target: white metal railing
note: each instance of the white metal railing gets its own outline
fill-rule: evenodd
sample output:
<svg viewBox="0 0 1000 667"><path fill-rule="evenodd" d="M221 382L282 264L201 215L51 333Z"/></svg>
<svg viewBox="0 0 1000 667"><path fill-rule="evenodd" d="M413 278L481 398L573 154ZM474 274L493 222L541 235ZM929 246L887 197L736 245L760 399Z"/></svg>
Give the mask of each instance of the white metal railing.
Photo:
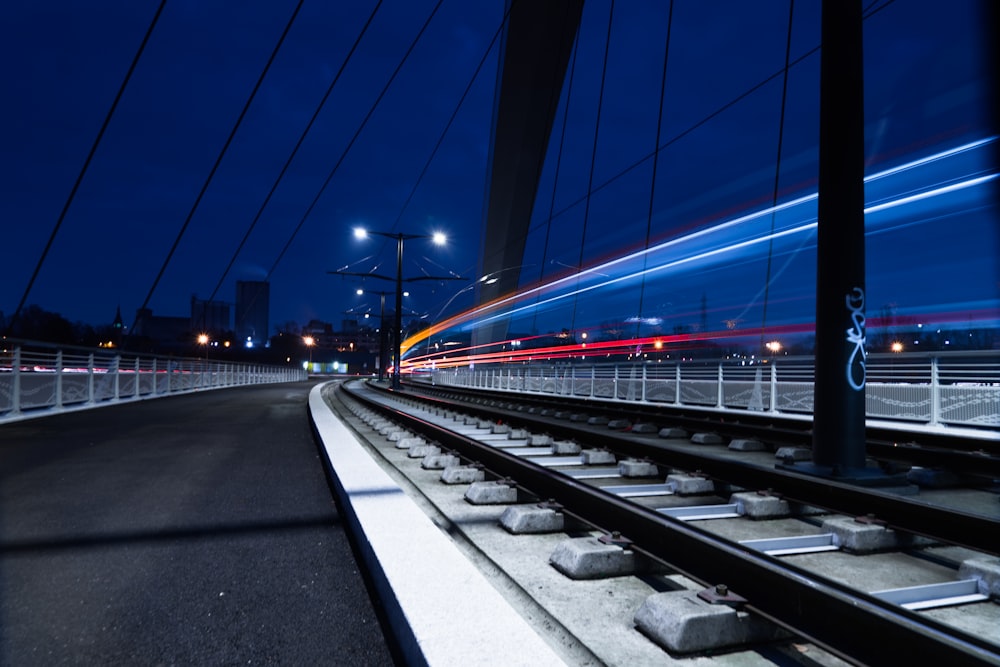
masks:
<svg viewBox="0 0 1000 667"><path fill-rule="evenodd" d="M814 367L812 358L780 357L749 365L741 359L604 363L554 363L502 364L434 370L429 377L436 384L515 392L727 410L812 415L813 404ZM1000 427L1000 351L930 354L867 355L866 410L869 419L898 421L929 426Z"/></svg>
<svg viewBox="0 0 1000 667"><path fill-rule="evenodd" d="M101 350L97 352L57 349L39 345L12 344L0 348L0 423L68 410L194 391L247 385L298 381L308 379L303 368L185 358L145 356Z"/></svg>

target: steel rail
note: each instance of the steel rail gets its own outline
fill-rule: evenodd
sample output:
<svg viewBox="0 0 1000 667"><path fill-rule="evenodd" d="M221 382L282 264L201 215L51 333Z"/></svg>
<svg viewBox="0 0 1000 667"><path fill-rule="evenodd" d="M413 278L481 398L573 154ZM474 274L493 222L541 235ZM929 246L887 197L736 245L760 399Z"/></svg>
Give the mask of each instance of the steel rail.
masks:
<svg viewBox="0 0 1000 667"><path fill-rule="evenodd" d="M508 423L542 431L559 438L573 439L588 446L613 449L623 454L691 471L699 471L710 477L750 489L769 489L790 500L831 510L836 512L861 516L872 515L894 530L939 540L994 555L1000 555L1000 522L990 517L939 507L904 496L852 484L832 478L814 476L783 469L767 468L706 453L689 451L660 442L653 445L611 430L598 432L591 428L559 423L524 413L477 405L463 405L462 409L493 418L499 416ZM455 408L451 404L436 398L424 397L429 401ZM748 435L762 436L760 431L747 431Z"/></svg>
<svg viewBox="0 0 1000 667"><path fill-rule="evenodd" d="M599 411L637 421L667 421L679 427L696 428L714 419L718 428L735 437L758 435L766 428L769 441L776 444L811 445L812 422L809 414L800 414L797 418L781 413L728 410L684 405L616 402L602 399L529 394L532 405L566 409ZM883 425L869 425L865 430L870 449L873 443L894 443L907 446L904 450L880 448L869 453L876 457L880 456L920 464L926 463L938 452L948 452L948 463L958 471L1000 477L1000 440L986 438L980 439L959 436L943 430L939 432L899 430ZM417 391L449 393L458 396L472 396L506 402L524 401L526 395L509 392L411 382L406 385Z"/></svg>
<svg viewBox="0 0 1000 667"><path fill-rule="evenodd" d="M632 541L638 549L707 585L725 583L731 591L748 600L747 608L853 662L861 664L930 664L1000 665L1000 652L995 644L809 572L727 540L564 475L555 474L540 465L450 431L385 404L367 398L343 384L340 389L389 418L481 465L499 478L509 477L541 498L551 498L588 523L607 532L617 531Z"/></svg>

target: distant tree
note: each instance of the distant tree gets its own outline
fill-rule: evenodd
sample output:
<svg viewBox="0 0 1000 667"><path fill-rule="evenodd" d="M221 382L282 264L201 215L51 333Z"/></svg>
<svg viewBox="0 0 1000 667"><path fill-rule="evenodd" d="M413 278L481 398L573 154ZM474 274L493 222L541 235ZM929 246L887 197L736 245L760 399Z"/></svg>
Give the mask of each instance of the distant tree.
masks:
<svg viewBox="0 0 1000 667"><path fill-rule="evenodd" d="M11 331L12 337L64 344L77 344L78 340L74 327L68 320L58 314L47 311L36 305L30 305L22 310L18 318L13 324Z"/></svg>

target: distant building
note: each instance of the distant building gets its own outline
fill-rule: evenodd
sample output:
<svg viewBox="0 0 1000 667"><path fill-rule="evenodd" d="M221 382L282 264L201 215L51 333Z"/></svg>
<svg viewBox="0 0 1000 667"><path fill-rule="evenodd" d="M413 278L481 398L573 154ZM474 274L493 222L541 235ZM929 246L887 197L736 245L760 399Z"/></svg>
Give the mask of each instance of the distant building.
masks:
<svg viewBox="0 0 1000 667"><path fill-rule="evenodd" d="M122 345L123 335L125 329L119 305L116 308L116 313L112 325L112 338L111 342L114 346L119 347Z"/></svg>
<svg viewBox="0 0 1000 667"><path fill-rule="evenodd" d="M234 330L238 339L244 344L248 343L252 346L262 346L268 342L269 318L269 283L264 281L237 281L236 286L235 321Z"/></svg>
<svg viewBox="0 0 1000 667"><path fill-rule="evenodd" d="M186 317L154 316L152 310L148 308L136 310L135 325L130 335L155 341L162 348L182 348L192 344L191 318Z"/></svg>
<svg viewBox="0 0 1000 667"><path fill-rule="evenodd" d="M231 330L230 309L230 304L219 301L207 301L198 299L194 294L191 298L191 331L210 333L222 333Z"/></svg>

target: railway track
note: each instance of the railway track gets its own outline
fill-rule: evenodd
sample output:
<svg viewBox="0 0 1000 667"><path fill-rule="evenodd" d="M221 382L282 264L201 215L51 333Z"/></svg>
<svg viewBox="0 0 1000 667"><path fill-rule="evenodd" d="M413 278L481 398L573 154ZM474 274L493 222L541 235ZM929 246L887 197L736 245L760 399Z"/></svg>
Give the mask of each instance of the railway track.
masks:
<svg viewBox="0 0 1000 667"><path fill-rule="evenodd" d="M666 656L777 652L781 660L843 660L864 665L920 660L952 664L1000 664L1000 570L996 490L981 483L955 496L933 491L914 498L910 489L870 489L802 475L775 466L775 453L767 449L709 446L719 434L709 431L663 433L663 427L614 430L580 411L539 408L536 413L508 401L460 405L439 395L391 394L352 382L341 398L367 425L358 427L396 468L424 480L434 494L465 487L462 505L494 507L505 533L543 535L555 546L544 569L559 571L568 582L640 580L647 589L645 599L632 601L631 616L618 625L634 635L618 644L654 645ZM614 649L594 650L597 659L611 665L620 659ZM769 426L784 443L795 440L788 431ZM581 623L567 619L570 632Z"/></svg>

